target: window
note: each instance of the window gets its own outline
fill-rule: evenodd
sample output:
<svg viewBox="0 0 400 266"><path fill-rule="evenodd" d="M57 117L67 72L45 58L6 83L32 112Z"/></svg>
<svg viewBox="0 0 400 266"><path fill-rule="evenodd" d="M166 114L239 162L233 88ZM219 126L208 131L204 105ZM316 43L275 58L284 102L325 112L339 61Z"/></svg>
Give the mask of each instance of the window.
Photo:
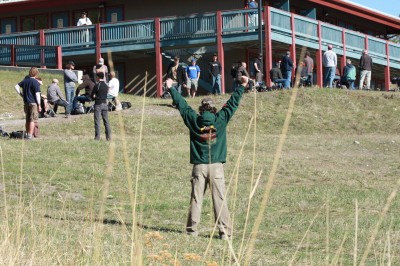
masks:
<svg viewBox="0 0 400 266"><path fill-rule="evenodd" d="M22 23L21 22L22 31L29 31L33 30L44 29L48 28L48 18L47 14L40 14L42 15L37 15L28 17L24 17L21 19Z"/></svg>

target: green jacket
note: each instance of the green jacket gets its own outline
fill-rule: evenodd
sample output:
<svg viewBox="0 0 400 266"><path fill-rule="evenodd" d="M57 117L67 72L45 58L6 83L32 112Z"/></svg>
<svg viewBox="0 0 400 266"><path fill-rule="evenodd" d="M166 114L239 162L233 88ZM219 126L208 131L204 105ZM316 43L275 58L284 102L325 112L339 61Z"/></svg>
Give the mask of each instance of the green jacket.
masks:
<svg viewBox="0 0 400 266"><path fill-rule="evenodd" d="M245 89L243 86L240 86L231 96L222 109L215 114L208 112L204 112L201 116L189 106L183 97L179 94L175 88L171 88L170 92L175 105L176 105L182 117L185 124L189 129L190 133L190 164L197 164L224 163L226 162L227 149L226 128L229 121L237 109Z"/></svg>

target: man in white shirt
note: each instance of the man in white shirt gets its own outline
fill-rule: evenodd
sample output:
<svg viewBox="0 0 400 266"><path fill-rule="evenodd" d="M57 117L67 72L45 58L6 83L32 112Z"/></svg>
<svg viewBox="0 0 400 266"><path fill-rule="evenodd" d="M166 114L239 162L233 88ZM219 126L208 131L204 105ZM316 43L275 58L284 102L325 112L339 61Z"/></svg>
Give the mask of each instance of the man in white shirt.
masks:
<svg viewBox="0 0 400 266"><path fill-rule="evenodd" d="M117 74L113 71L111 71L110 74L110 80L108 84L109 88L108 94L107 95L107 99L112 99L115 103L116 110L120 110L120 103L118 99L117 98L119 92L120 84L119 80L115 77L116 75Z"/></svg>
<svg viewBox="0 0 400 266"><path fill-rule="evenodd" d="M118 79L115 77L116 75L114 71L111 71L110 74L110 78L111 78L108 85L109 85L108 97L116 97L118 96L120 84Z"/></svg>
<svg viewBox="0 0 400 266"><path fill-rule="evenodd" d="M91 20L87 17L87 13L86 12L82 12L81 17L78 21L77 24L77 26L85 26L92 25L92 24ZM87 29L82 31L82 42L89 42L89 30ZM87 48L87 45L86 46Z"/></svg>
<svg viewBox="0 0 400 266"><path fill-rule="evenodd" d="M86 12L82 12L81 17L78 21L77 24L77 26L81 26L92 25L92 24L91 20L87 17L87 13Z"/></svg>

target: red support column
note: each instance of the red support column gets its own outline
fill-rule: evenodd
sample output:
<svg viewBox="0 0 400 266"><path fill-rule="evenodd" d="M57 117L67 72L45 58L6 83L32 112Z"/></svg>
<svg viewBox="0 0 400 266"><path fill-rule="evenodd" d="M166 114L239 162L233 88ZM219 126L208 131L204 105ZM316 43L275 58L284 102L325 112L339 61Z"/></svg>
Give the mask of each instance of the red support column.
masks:
<svg viewBox="0 0 400 266"><path fill-rule="evenodd" d="M44 30L42 29L40 30L39 31L39 45L43 46L46 45L45 41L45 37Z"/></svg>
<svg viewBox="0 0 400 266"><path fill-rule="evenodd" d="M11 46L10 44L11 52L11 56L10 60L11 62L11 66L16 66L16 55L15 46L13 43Z"/></svg>
<svg viewBox="0 0 400 266"><path fill-rule="evenodd" d="M296 75L295 71L297 68L296 49L295 32L296 34L295 27L295 22L294 13L292 13L291 16L291 20L292 40L292 44L290 47L291 56L294 64L294 68L292 71L292 80ZM293 88L295 86L294 82L293 84Z"/></svg>
<svg viewBox="0 0 400 266"><path fill-rule="evenodd" d="M60 46L56 46L56 59L57 69L62 69L62 47Z"/></svg>
<svg viewBox="0 0 400 266"><path fill-rule="evenodd" d="M368 36L369 35L365 34L364 45L364 49L367 50L368 50L369 45L368 44Z"/></svg>
<svg viewBox="0 0 400 266"><path fill-rule="evenodd" d="M95 31L96 39L95 43L96 49L95 47L96 55L96 63L102 57L101 54L101 30L100 23L99 23L95 25Z"/></svg>
<svg viewBox="0 0 400 266"><path fill-rule="evenodd" d="M270 76L270 69L272 69L272 49L271 28L271 19L270 6L265 6L264 9L264 15L263 13L265 28L265 49L264 54L265 52L265 57L264 70L266 75L265 77L266 85L268 88L272 87L272 84Z"/></svg>
<svg viewBox="0 0 400 266"><path fill-rule="evenodd" d="M346 66L346 36L345 29L342 29L342 40L343 50L343 54L341 62L341 68L339 70L341 74L342 76L343 74L343 70L345 65Z"/></svg>
<svg viewBox="0 0 400 266"><path fill-rule="evenodd" d="M389 43L390 42L386 41L386 56L387 66L385 68L385 90L388 91L389 91L391 82L390 81L390 54Z"/></svg>
<svg viewBox="0 0 400 266"><path fill-rule="evenodd" d="M44 46L46 45L45 41L45 37L44 30L42 29L40 30L39 31L39 44L40 46ZM41 48L40 51L40 64L41 68L46 68L45 61L45 56L44 49Z"/></svg>
<svg viewBox="0 0 400 266"><path fill-rule="evenodd" d="M160 41L161 31L160 18L158 17L154 19L155 27L155 47L156 67L156 81L157 97L161 97L163 92L162 85L162 64L161 45Z"/></svg>
<svg viewBox="0 0 400 266"><path fill-rule="evenodd" d="M219 61L221 65L222 70L221 77L221 93L224 94L225 94L225 89L224 68L225 70L224 63L224 50L222 36L223 32L222 17L222 13L223 12L219 11L217 13L217 46Z"/></svg>
<svg viewBox="0 0 400 266"><path fill-rule="evenodd" d="M319 47L316 56L317 63L316 61L317 71L317 84L321 89L323 86L323 72L322 53L322 45L321 40L322 38L321 23L322 22L318 21L318 29L317 31L318 35L318 39Z"/></svg>

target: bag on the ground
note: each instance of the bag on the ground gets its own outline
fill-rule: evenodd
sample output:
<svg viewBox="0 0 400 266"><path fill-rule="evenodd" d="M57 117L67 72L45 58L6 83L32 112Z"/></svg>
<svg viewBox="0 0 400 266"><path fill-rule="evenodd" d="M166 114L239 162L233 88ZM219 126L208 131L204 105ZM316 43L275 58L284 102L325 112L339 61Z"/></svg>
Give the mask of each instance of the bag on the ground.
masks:
<svg viewBox="0 0 400 266"><path fill-rule="evenodd" d="M171 97L171 93L170 95L169 91L166 90L161 97L161 98L166 99L172 98Z"/></svg>
<svg viewBox="0 0 400 266"><path fill-rule="evenodd" d="M24 139L25 136L25 132L23 131L14 131L10 133L10 138L17 139Z"/></svg>
<svg viewBox="0 0 400 266"><path fill-rule="evenodd" d="M74 110L75 114L84 114L85 112L85 110L82 103L78 103L77 108Z"/></svg>
<svg viewBox="0 0 400 266"><path fill-rule="evenodd" d="M116 110L116 106L114 105L110 102L108 104L108 111L115 111Z"/></svg>
<svg viewBox="0 0 400 266"><path fill-rule="evenodd" d="M129 102L121 102L122 109L126 109L131 108L132 104Z"/></svg>

